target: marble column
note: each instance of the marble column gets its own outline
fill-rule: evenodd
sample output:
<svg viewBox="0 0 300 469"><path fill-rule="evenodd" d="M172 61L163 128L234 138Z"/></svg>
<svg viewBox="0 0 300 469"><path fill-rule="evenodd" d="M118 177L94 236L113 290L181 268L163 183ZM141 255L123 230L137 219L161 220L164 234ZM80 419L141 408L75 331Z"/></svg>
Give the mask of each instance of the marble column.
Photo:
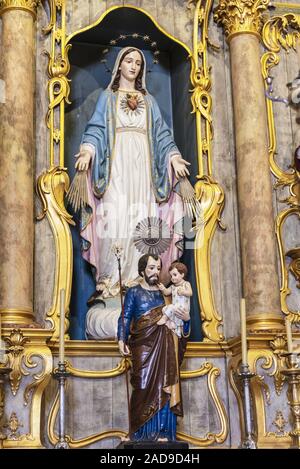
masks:
<svg viewBox="0 0 300 469"><path fill-rule="evenodd" d="M34 140L33 130L34 120L34 71L35 41L34 37L35 25L35 12L38 1L18 0L8 0L0 2L0 13L2 17L2 52L0 72L4 87L3 99L0 105L0 235L1 242L0 257L0 310L3 323L22 325L30 325L34 319L33 308L33 257L34 235L33 196L34 191L33 170Z"/></svg>
<svg viewBox="0 0 300 469"><path fill-rule="evenodd" d="M244 295L246 299L247 317L247 327L251 330L276 330L284 328L280 309L280 292L277 265L272 196L272 186L268 155L267 116L260 60L261 55L260 42L260 34L262 26L261 14L267 7L269 0L236 0L229 2L221 0L214 13L215 21L223 26L229 44L230 52L234 115L237 168L239 221Z"/></svg>

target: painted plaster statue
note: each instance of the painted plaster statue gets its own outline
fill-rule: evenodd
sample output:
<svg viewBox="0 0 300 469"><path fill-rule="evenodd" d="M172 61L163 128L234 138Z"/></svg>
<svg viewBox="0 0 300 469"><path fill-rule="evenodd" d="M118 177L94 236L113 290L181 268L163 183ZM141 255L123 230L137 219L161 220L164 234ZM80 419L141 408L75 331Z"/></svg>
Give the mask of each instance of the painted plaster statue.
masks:
<svg viewBox="0 0 300 469"><path fill-rule="evenodd" d="M174 141L172 132L165 122L155 98L147 91L145 78L146 74L146 62L143 52L130 46L121 50L117 57L109 86L100 94L94 113L86 126L75 166L78 172L87 172L87 204L81 209L80 232L83 244L82 254L84 258L92 267L96 285L96 291L106 302L106 317L99 310L99 305L94 306L87 314L87 331L91 337L100 338L116 335L116 326L119 313L119 275L117 265L112 248L117 242L122 249L122 282L125 287L134 286L139 280L137 268L138 260L141 254L134 243L134 238L137 226L145 220L161 219L170 229L171 241L162 256L163 265L168 265L181 256L183 205L182 199L175 188L179 178L188 176L187 162L183 159ZM105 327L95 320L95 314L107 322Z"/></svg>
<svg viewBox="0 0 300 469"><path fill-rule="evenodd" d="M187 274L187 268L182 262L174 262L169 269L172 284L168 289L163 284L159 284L159 288L165 296L172 296L172 304L167 305L162 309L163 315L157 324L160 325L165 324L169 328L179 337L181 337L183 333L183 321L176 314L177 307L183 308L188 314L190 311L190 298L192 295L192 291L191 284L185 279Z"/></svg>
<svg viewBox="0 0 300 469"><path fill-rule="evenodd" d="M118 325L119 348L122 355L126 357L131 351L132 365L131 385L133 389L130 402L130 439L139 441L176 440L176 430L177 416L183 416L179 371L190 329L190 313L181 307L174 307L173 313L182 321L182 337L177 336L166 324L158 324L163 315L164 298L158 286L161 269L161 260L158 256L146 254L139 259L138 268L142 281L139 285L129 288L126 293L124 305L124 316L120 315Z"/></svg>

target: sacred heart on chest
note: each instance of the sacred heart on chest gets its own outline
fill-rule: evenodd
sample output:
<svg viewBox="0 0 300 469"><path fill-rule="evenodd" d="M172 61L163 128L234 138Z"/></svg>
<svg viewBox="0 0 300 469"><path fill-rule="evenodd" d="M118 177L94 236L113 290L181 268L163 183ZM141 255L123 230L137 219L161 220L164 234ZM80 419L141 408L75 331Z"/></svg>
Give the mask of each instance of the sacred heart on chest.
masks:
<svg viewBox="0 0 300 469"><path fill-rule="evenodd" d="M144 101L141 95L137 93L126 93L121 99L121 108L127 115L130 111L131 112L135 114L140 114L142 111L144 107Z"/></svg>
<svg viewBox="0 0 300 469"><path fill-rule="evenodd" d="M138 96L136 95L129 95L128 93L127 98L127 103L130 109L133 111L138 108Z"/></svg>

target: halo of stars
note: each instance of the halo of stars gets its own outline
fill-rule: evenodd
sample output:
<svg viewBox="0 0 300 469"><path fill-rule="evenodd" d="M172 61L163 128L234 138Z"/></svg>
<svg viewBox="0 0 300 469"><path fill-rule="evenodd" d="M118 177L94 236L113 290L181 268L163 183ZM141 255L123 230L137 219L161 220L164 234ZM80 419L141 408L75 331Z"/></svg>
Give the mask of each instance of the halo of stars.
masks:
<svg viewBox="0 0 300 469"><path fill-rule="evenodd" d="M149 35L146 35L137 33L133 33L131 34L120 34L117 38L113 39L111 39L109 43L111 47L116 46L117 46L120 41L123 41L129 38L136 39L142 39L145 43L149 43L154 57L153 60L153 65L159 64L159 58L160 52L156 41L152 41ZM105 58L109 51L108 47L104 48L102 52L103 57L100 62L104 64L106 69L109 73L113 71L107 66L107 58ZM147 72L152 72L148 68Z"/></svg>

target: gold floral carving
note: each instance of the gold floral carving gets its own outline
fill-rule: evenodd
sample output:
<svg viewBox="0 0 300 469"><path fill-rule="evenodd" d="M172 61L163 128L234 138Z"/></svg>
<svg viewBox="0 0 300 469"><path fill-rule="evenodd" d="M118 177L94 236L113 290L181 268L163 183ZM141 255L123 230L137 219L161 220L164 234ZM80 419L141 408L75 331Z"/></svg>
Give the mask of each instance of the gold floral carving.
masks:
<svg viewBox="0 0 300 469"><path fill-rule="evenodd" d="M52 355L49 347L45 345L46 340L51 335L46 331L41 334L41 330L26 330L28 337L23 336L26 333L20 330L13 329L8 337L4 337L8 345L7 349L5 366L8 366L12 370L9 375L12 394L15 396L20 388L23 376L32 377L32 381L25 387L24 394L24 405L30 408L29 413L30 419L29 432L22 435L17 434L18 420L17 416L11 415L10 425L11 436L3 441L3 448L14 448L16 445L15 440L17 439L19 447L41 448L41 401L44 390L49 381L52 368ZM35 373L31 371L36 369Z"/></svg>
<svg viewBox="0 0 300 469"><path fill-rule="evenodd" d="M289 421L286 421L282 412L283 411L278 410L277 409L276 414L274 421L272 423L277 429L277 434L279 434L283 436L287 436L288 434L284 432L286 426L288 422Z"/></svg>
<svg viewBox="0 0 300 469"><path fill-rule="evenodd" d="M47 125L50 130L50 167L55 166L55 153L56 145L59 144L59 166L64 167L64 121L65 103L70 104L69 97L70 91L69 80L66 78L70 70L70 66L68 56L68 52L71 47L70 43L66 46L65 14L65 5L63 0L57 6L57 1L51 2L51 16L50 25L44 29L44 33L47 34L52 31L51 40L51 52L45 51L45 53L48 57L48 73L49 79L48 86L49 104L47 118ZM55 23L57 22L56 8L61 9L60 24ZM59 128L55 128L55 117L57 113L59 117Z"/></svg>
<svg viewBox="0 0 300 469"><path fill-rule="evenodd" d="M41 1L42 0L0 0L0 15L4 13L6 11L14 9L19 9L30 12L34 17L35 19L36 15L36 12L37 8Z"/></svg>
<svg viewBox="0 0 300 469"><path fill-rule="evenodd" d="M45 53L48 57L48 77L49 75L48 89L49 103L47 117L46 119L48 128L50 129L50 169L56 165L55 157L57 144L59 144L59 166L64 167L64 107L65 103L70 103L69 98L70 91L69 80L66 78L70 70L70 66L68 58L68 52L72 45L66 45L66 9L65 0L49 0L50 12L50 21L47 27L43 28L44 35L51 33L51 52L45 51ZM59 129L55 124L57 115L59 122Z"/></svg>
<svg viewBox="0 0 300 469"><path fill-rule="evenodd" d="M263 25L263 17L262 13L266 10L271 0L220 0L218 5L214 11L214 18L217 24L223 25L226 37L230 40L234 35L244 33L257 35L259 38Z"/></svg>
<svg viewBox="0 0 300 469"><path fill-rule="evenodd" d="M64 203L64 195L69 187L69 178L64 167L64 125L65 103L69 103L70 86L67 78L70 68L68 52L72 45L66 45L66 9L65 0L49 0L50 10L50 23L43 29L45 35L51 33L51 50L44 53L48 56L48 88L49 104L46 120L50 133L50 168L38 177L37 190L41 198L43 206L43 213L38 217L39 221L47 215L55 240L56 260L55 279L53 301L51 308L47 315L53 329L52 340L57 340L59 335L59 291L64 288L66 295L66 319L65 330L68 330L69 323L68 319L71 290L73 262L73 252L71 235L69 224L75 224L66 210Z"/></svg>
<svg viewBox="0 0 300 469"><path fill-rule="evenodd" d="M30 374L29 370L37 367L38 363L32 359L35 357L43 360L43 354L36 350L35 350L28 344L29 338L24 337L23 333L19 330L13 329L9 337L4 340L8 343L7 358L7 364L11 369L9 376L12 394L15 396L19 389L22 377ZM45 368L33 376L34 380L33 382L26 386L24 393L24 404L28 405L30 396L34 390L34 389L38 387L45 377Z"/></svg>
<svg viewBox="0 0 300 469"><path fill-rule="evenodd" d="M8 439L11 440L20 440L20 433L18 432L19 428L23 427L23 424L19 422L19 420L16 413L14 412L12 412L8 422L5 426L8 428L10 433L9 432Z"/></svg>
<svg viewBox="0 0 300 469"><path fill-rule="evenodd" d="M287 204L289 207L282 210L278 213L275 224L276 236L280 258L281 274L281 283L280 290L281 310L288 316L290 321L296 323L300 323L300 311L292 311L287 304L287 298L291 293L289 286L289 269L299 282L299 255L300 249L298 246L286 252L283 235L283 228L288 218L295 215L300 217L300 174L291 164L291 169L287 170L281 168L274 158L277 153L277 143L273 108L273 104L270 99L266 99L269 137L269 158L271 170L277 180L275 184L275 188L282 188L287 187L289 191L288 197L279 201ZM265 80L265 88L268 89L267 79L269 75L270 70L278 64L280 60L278 53L281 48L287 50L296 48L296 42L300 37L300 15L292 14L287 14L280 16L275 16L271 18L265 23L262 33L262 37L264 45L268 50L263 56L261 60L262 66L262 73ZM288 262L287 257L291 259L289 267Z"/></svg>
<svg viewBox="0 0 300 469"><path fill-rule="evenodd" d="M211 115L212 99L210 94L211 88L211 84L210 69L207 62L208 28L208 21L212 5L212 0L190 0L188 5L190 9L194 3L195 6L193 30L193 46L192 65L190 78L193 86L193 91L191 99L192 103L193 111L196 115L197 148L198 156L198 165L199 177L202 177L204 173L204 158L207 158L207 174L212 175L212 152L211 143L213 136L212 119ZM202 129L202 122L203 120L204 136ZM202 32L199 39L199 29Z"/></svg>
<svg viewBox="0 0 300 469"><path fill-rule="evenodd" d="M286 378L280 371L285 368L286 358L281 354L286 353L287 349L287 342L283 335L284 334L277 334L274 339L274 340L270 342L270 346L277 358L275 368L271 375L274 379L275 391L278 396L281 394Z"/></svg>
<svg viewBox="0 0 300 469"><path fill-rule="evenodd" d="M268 50L272 52L280 52L281 47L286 50L292 48L296 50L297 39L298 41L300 37L300 15L291 13L280 16L274 16L269 20L265 24L263 28L263 35L264 43Z"/></svg>
<svg viewBox="0 0 300 469"><path fill-rule="evenodd" d="M10 382L12 394L15 396L18 391L22 377L26 376L30 373L23 368L23 357L25 348L24 346L28 339L24 337L22 332L19 330L13 329L9 337L5 339L8 345L8 350L7 357L9 366L12 370L9 375Z"/></svg>

